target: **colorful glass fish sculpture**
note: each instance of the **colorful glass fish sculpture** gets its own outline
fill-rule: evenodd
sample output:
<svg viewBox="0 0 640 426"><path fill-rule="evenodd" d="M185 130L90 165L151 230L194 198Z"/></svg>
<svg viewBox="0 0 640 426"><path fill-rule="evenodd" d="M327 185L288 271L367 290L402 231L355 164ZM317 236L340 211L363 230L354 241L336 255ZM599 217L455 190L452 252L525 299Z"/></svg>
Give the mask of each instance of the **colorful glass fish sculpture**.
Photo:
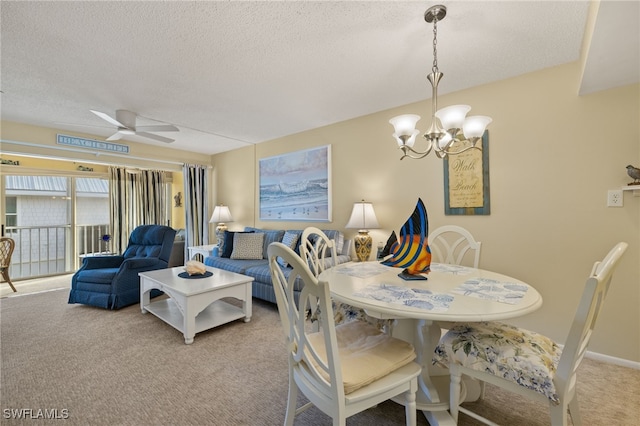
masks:
<svg viewBox="0 0 640 426"><path fill-rule="evenodd" d="M412 275L430 272L431 256L431 251L429 246L427 237L428 233L428 219L426 207L419 197L415 210L402 227L399 234L401 238L391 246L391 251L392 257L382 262L383 265L401 268L405 268L405 272Z"/></svg>

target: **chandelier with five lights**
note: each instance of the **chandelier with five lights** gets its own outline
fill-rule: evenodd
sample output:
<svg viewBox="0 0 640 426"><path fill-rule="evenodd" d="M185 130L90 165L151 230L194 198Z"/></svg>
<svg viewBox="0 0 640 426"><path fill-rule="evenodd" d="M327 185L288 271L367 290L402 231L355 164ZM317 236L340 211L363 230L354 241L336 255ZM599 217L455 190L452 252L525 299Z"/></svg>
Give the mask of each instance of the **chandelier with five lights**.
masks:
<svg viewBox="0 0 640 426"><path fill-rule="evenodd" d="M441 4L428 8L424 14L424 18L427 23L433 23L433 60L432 71L427 77L432 87L432 110L431 125L423 136L427 142L427 147L423 152L414 148L416 136L421 132L415 128L420 116L413 114L407 114L394 117L389 121L394 127L395 131L393 135L403 153L401 159L407 157L415 159L423 158L433 150L438 158L444 158L448 155L455 155L473 149L481 149L481 143L478 144L492 119L486 116L466 116L472 107L465 105L454 105L437 110L437 92L438 84L444 75L438 70L437 49L437 24L446 17L447 8Z"/></svg>

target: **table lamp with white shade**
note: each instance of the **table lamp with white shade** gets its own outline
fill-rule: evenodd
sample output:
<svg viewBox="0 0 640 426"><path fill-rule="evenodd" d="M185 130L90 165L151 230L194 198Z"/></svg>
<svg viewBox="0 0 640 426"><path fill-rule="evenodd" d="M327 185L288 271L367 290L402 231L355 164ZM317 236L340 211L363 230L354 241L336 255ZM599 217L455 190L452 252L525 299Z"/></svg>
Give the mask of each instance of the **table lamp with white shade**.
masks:
<svg viewBox="0 0 640 426"><path fill-rule="evenodd" d="M215 232L220 253L222 253L224 244L224 232L228 229L225 222L232 222L233 220L228 206L220 205L215 207L213 213L210 220L210 223L218 223L217 227Z"/></svg>
<svg viewBox="0 0 640 426"><path fill-rule="evenodd" d="M354 241L356 254L359 261L367 261L370 256L372 248L372 239L369 233L369 229L375 229L380 228L373 208L372 203L366 202L363 200L354 204L350 219L346 225L346 228L351 229L358 229L358 235L355 236Z"/></svg>

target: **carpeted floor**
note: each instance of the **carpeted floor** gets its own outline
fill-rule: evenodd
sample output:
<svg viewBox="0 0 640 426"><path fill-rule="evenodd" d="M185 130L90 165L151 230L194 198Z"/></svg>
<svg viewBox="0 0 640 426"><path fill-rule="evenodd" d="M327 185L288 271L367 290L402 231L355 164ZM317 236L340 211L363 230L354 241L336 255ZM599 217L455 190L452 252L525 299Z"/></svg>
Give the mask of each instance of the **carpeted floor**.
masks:
<svg viewBox="0 0 640 426"><path fill-rule="evenodd" d="M0 283L0 298L9 297L14 297L62 288L69 289L71 281L72 274L63 275L17 281L12 281L17 292L13 292L8 283L4 282Z"/></svg>
<svg viewBox="0 0 640 426"><path fill-rule="evenodd" d="M68 417L62 425L282 425L287 391L287 366L282 333L275 305L254 300L252 321L248 323L237 321L197 334L193 345L185 345L182 334L150 314L142 315L137 304L115 312L67 303L67 289L0 299L1 386L0 391L1 424L11 425L61 423L57 420L11 419L12 412L32 417L45 410L59 417ZM579 393L584 425L635 425L640 415L640 371L588 360L580 368ZM547 407L487 386L487 400L473 404L500 423L506 425L545 425L549 423ZM392 402L387 402L348 419L347 425L404 425L404 408ZM295 425L329 425L331 420L318 410L313 408L297 417ZM460 425L479 424L462 414ZM427 425L426 420L420 414L418 424Z"/></svg>

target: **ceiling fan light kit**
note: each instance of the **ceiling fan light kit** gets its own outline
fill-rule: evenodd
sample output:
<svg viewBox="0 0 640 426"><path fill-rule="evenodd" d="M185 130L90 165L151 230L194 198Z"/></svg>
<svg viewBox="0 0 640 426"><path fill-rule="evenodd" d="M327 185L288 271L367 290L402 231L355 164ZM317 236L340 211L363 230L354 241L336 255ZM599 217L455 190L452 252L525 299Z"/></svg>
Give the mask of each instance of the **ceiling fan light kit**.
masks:
<svg viewBox="0 0 640 426"><path fill-rule="evenodd" d="M172 143L174 139L169 138L153 134L147 132L156 132L179 131L176 126L169 124L142 126L136 126L136 122L137 114L133 112L125 110L117 110L115 119L107 114L96 110L90 110L92 113L111 124L117 127L117 132L105 139L108 141L118 140L125 136L129 136L134 135L154 140L165 143Z"/></svg>

